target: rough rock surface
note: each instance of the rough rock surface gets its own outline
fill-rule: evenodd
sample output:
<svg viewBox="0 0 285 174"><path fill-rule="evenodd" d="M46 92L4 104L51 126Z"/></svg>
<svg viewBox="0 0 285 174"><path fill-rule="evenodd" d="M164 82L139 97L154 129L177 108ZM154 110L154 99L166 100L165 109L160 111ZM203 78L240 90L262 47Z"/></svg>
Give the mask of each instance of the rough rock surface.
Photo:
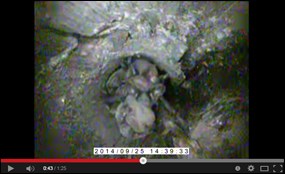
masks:
<svg viewBox="0 0 285 174"><path fill-rule="evenodd" d="M92 153L92 148L96 146L180 146L189 145L194 152L188 157L194 158L215 157L248 157L248 153L235 153L227 150L245 146L248 139L246 129L248 113L248 70L247 66L248 58L247 43L243 43L248 37L242 29L247 25L240 21L248 12L248 2L142 2L144 1L124 2L86 2L65 1L67 2L35 2L35 49L36 65L35 81L36 157L95 157ZM106 92L103 88L111 73L118 69L130 57L142 58L156 65L159 75L166 73L167 77L160 77L164 83L163 98L158 101L155 114L154 133L142 139L124 139L120 133L112 108L106 103ZM209 120L219 120L219 107L212 107L209 112L203 112L204 107L214 105L216 98L225 100L218 106L227 107L230 99L239 98L233 102L237 113L242 113L229 118L228 126L218 129L214 126L207 127ZM140 102L148 104L146 96L140 98ZM229 97L222 97L218 95L221 90ZM229 115L230 109L223 109L224 115ZM57 144L65 149L56 148L50 144ZM209 118L212 113L216 113L217 117ZM214 141L214 144L209 144L209 140ZM242 140L233 143L237 139Z"/></svg>

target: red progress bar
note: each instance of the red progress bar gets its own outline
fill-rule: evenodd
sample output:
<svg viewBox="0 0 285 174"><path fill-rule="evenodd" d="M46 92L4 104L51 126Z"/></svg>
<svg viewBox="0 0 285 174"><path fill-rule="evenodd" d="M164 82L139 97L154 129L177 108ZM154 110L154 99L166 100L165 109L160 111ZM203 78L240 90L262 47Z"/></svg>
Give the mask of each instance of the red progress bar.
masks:
<svg viewBox="0 0 285 174"><path fill-rule="evenodd" d="M139 159L1 159L1 163L139 163Z"/></svg>

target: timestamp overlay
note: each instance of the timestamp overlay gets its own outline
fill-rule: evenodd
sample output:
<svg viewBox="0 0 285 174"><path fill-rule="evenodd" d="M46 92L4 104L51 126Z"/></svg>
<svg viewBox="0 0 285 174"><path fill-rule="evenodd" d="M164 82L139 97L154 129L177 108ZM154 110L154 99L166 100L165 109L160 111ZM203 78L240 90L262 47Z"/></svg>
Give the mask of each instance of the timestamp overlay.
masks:
<svg viewBox="0 0 285 174"><path fill-rule="evenodd" d="M145 148L135 147L130 148L120 147L113 148L107 147L101 148L103 147L94 147L93 152L94 155L189 155L189 147L170 148L171 147L149 147Z"/></svg>

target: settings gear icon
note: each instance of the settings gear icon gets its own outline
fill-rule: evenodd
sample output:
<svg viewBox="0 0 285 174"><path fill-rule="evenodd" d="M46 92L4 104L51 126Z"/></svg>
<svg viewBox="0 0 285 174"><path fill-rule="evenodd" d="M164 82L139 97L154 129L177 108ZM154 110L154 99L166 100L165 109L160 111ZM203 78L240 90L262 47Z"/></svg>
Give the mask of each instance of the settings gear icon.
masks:
<svg viewBox="0 0 285 174"><path fill-rule="evenodd" d="M255 168L254 167L253 165L249 165L248 167L248 171L251 172L253 172Z"/></svg>

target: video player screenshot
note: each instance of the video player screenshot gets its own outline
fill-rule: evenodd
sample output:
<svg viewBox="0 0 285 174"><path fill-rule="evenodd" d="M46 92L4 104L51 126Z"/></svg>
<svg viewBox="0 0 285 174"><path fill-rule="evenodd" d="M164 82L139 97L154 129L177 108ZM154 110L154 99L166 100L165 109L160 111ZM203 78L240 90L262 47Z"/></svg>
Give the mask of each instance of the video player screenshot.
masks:
<svg viewBox="0 0 285 174"><path fill-rule="evenodd" d="M26 83L16 85L23 90L17 94L19 109L15 106L12 112L19 112L14 116L7 116L8 121L3 122L10 127L1 133L6 136L1 142L1 173L283 173L284 159L281 140L283 136L277 117L284 117L272 110L275 100L264 98L270 96L270 90L262 89L266 84L265 79L272 79L256 73L258 69L266 73L267 68L257 68L259 62L268 62L268 56L260 52L264 51L257 47L262 43L271 44L259 39L255 41L254 4L248 1L35 1L30 5L33 12L31 17L32 25L31 48L24 48L32 53L30 62L25 62L25 71L31 71L28 76L18 72L17 78L27 77Z"/></svg>

